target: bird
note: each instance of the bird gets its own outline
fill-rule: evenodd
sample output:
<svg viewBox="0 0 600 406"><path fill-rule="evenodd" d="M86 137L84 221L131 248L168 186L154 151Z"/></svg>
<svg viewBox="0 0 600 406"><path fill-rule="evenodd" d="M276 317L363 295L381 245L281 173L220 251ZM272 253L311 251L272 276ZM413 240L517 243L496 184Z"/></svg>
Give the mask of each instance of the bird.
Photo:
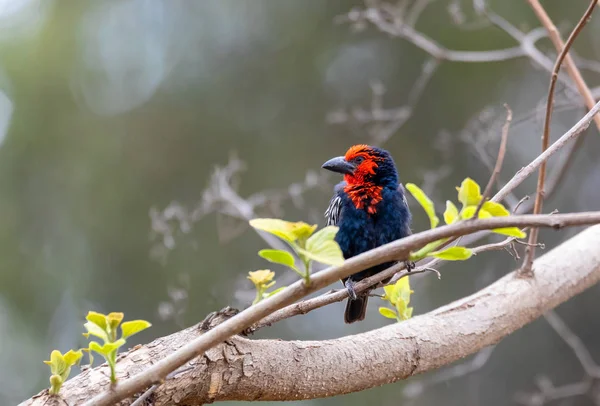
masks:
<svg viewBox="0 0 600 406"><path fill-rule="evenodd" d="M339 227L335 238L345 259L355 256L372 249L410 235L411 215L403 186L400 182L395 163L390 153L378 147L362 144L351 146L344 155L330 159L322 165L323 169L342 174L344 179L334 187L334 193L325 212L326 224ZM349 276L341 280L350 295L345 308L344 321L348 324L363 320L365 316L370 289L357 294L354 287L357 282L383 271L396 262L383 263ZM406 261L408 272L414 267L414 263Z"/></svg>

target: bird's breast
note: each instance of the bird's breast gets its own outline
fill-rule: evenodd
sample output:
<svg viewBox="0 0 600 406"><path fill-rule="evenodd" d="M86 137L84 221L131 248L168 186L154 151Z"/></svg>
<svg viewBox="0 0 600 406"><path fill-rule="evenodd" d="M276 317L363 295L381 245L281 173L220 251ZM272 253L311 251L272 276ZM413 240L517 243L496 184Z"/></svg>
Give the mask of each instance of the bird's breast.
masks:
<svg viewBox="0 0 600 406"><path fill-rule="evenodd" d="M344 189L344 191L347 195L356 209L361 210L366 210L368 214L376 214L377 210L377 205L382 199L382 187L374 185L362 185L358 186L354 185L347 185Z"/></svg>

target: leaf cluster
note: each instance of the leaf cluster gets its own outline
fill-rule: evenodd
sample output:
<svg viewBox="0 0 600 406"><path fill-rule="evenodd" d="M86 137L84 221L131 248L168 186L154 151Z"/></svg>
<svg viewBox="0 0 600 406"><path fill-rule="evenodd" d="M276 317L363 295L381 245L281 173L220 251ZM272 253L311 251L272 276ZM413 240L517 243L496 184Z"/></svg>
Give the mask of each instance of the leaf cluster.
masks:
<svg viewBox="0 0 600 406"><path fill-rule="evenodd" d="M325 227L315 232L317 225L310 225L304 222L290 222L278 219L263 218L250 220L250 225L257 230L267 232L276 236L288 244L291 249L301 261L303 265L303 269L298 268L294 255L290 252L285 250L271 249L263 249L257 254L270 262L283 265L293 270L303 278L306 284L310 285L311 262L316 261L328 265L336 266L342 264L344 260L340 247L334 239L338 231L338 227L332 226Z"/></svg>

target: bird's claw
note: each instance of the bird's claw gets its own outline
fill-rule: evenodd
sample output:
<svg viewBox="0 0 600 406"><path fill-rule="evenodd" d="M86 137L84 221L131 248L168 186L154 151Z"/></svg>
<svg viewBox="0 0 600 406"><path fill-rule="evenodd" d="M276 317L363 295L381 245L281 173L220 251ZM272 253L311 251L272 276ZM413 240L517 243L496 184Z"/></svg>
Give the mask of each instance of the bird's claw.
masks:
<svg viewBox="0 0 600 406"><path fill-rule="evenodd" d="M412 261L406 261L404 262L407 272L411 272L416 266L414 262Z"/></svg>
<svg viewBox="0 0 600 406"><path fill-rule="evenodd" d="M344 283L345 286L348 292L348 293L350 300L355 300L357 299L357 295L354 289L354 282L349 279L347 279Z"/></svg>

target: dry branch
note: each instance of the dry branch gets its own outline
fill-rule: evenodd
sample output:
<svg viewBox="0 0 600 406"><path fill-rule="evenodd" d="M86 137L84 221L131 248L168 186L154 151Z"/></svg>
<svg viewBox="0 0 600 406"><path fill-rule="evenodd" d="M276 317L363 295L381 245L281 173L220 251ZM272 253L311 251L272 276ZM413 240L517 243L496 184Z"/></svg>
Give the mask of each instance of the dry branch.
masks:
<svg viewBox="0 0 600 406"><path fill-rule="evenodd" d="M550 135L550 128L553 106L555 89L558 76L562 63L568 56L569 50L589 19L596 5L597 0L592 0L586 11L572 32L559 54L554 65L551 77L547 100L543 132L542 141L542 153L548 149ZM526 250L525 260L521 269L521 274L531 276L533 272L532 267L535 253L539 230L534 227L529 234L529 244ZM539 170L533 214L541 214L543 205L546 172L546 162L542 162ZM537 0L529 0L537 14L543 11ZM571 58L571 62L574 68L574 64ZM558 35L556 31L554 34ZM600 118L595 119L600 120Z"/></svg>
<svg viewBox="0 0 600 406"><path fill-rule="evenodd" d="M332 396L371 388L439 368L496 343L509 334L539 317L545 312L600 281L600 226L593 226L535 260L536 279L516 278L514 271L481 291L424 315L409 320L364 333L333 340L311 341L252 340L236 337L209 350L205 355L189 362L193 369L165 382L153 395L152 402L156 406L178 403L196 405L225 400L296 400ZM142 376L175 354L181 353L183 348L209 334L192 327L133 350L123 356L118 365L120 378ZM62 392L67 404L81 404L99 392L109 394L105 365L85 372L67 382ZM48 396L43 393L21 405L51 405ZM129 405L132 398L118 404ZM109 404L117 404L114 397ZM559 219L560 214L550 218Z"/></svg>

